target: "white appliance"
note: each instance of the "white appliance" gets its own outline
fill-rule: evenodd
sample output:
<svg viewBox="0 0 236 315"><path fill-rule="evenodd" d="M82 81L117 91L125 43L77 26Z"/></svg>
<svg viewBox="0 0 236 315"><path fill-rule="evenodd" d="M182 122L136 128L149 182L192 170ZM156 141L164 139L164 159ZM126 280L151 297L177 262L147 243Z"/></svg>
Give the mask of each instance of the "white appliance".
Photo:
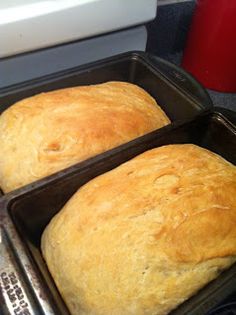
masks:
<svg viewBox="0 0 236 315"><path fill-rule="evenodd" d="M9 0L0 2L0 88L51 73L131 50L145 50L147 35L144 23L156 17L157 0Z"/></svg>

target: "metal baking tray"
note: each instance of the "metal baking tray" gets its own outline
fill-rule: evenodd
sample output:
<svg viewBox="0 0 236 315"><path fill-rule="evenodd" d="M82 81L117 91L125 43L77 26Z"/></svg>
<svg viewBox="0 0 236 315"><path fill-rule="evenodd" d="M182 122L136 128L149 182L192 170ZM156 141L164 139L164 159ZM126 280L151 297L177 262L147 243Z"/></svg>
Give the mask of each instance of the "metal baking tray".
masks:
<svg viewBox="0 0 236 315"><path fill-rule="evenodd" d="M47 76L32 80L5 88L0 89L0 113L11 105L20 100L42 92L69 87L83 85L96 84L104 82L117 80L129 82L139 85L153 96L171 120L173 124L163 128L168 128L178 122L184 122L196 116L203 111L212 108L212 101L203 87L184 71L176 66L161 59L142 52L130 52L122 54L89 64Z"/></svg>
<svg viewBox="0 0 236 315"><path fill-rule="evenodd" d="M0 254L0 282L1 286L0 297L0 315L7 315L30 315L70 315L58 292L42 258L40 250L40 240L42 232L50 220L77 190L82 185L94 177L111 169L147 150L163 145L175 143L193 143L209 149L219 154L231 162L236 164L236 126L231 121L231 117L227 118L219 112L208 111L184 124L180 123L168 130L164 129L147 134L130 142L59 172L46 178L5 195L0 200L0 225L1 231ZM229 269L225 271L215 280L210 283L191 298L176 309L170 315L204 315L216 308L230 297L236 294L236 264Z"/></svg>

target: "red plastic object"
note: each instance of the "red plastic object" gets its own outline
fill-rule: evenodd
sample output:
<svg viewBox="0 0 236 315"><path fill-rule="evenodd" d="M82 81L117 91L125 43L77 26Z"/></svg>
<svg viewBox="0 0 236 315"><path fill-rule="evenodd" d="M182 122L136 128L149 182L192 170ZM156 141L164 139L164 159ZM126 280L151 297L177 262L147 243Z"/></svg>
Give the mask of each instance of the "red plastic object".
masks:
<svg viewBox="0 0 236 315"><path fill-rule="evenodd" d="M198 0L196 6L185 49L182 64L182 66L194 76L206 87L214 90L226 92L236 92L236 0Z"/></svg>

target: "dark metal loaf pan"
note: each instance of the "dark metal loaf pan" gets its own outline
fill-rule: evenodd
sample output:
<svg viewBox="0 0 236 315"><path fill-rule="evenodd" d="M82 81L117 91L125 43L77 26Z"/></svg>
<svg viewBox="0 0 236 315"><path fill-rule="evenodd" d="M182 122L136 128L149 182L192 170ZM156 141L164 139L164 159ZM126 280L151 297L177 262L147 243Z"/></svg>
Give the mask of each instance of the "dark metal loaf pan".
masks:
<svg viewBox="0 0 236 315"><path fill-rule="evenodd" d="M68 315L69 313L57 290L42 258L40 250L40 240L42 232L50 220L61 208L76 191L79 187L94 177L111 169L149 149L167 144L178 143L193 143L209 149L219 154L236 165L236 126L220 113L208 112L200 115L187 123L177 125L169 130L155 131L112 150L73 166L56 174L3 196L0 200L1 237L0 250L0 281L1 285L0 300L0 315L22 314L41 315ZM204 315L213 308L217 306L231 296L236 293L236 264L223 273L194 296L180 306L170 315Z"/></svg>
<svg viewBox="0 0 236 315"><path fill-rule="evenodd" d="M28 81L18 85L14 85L0 90L0 113L11 105L20 100L42 92L69 87L83 85L96 84L108 81L120 80L133 83L142 87L153 96L172 121L172 125L177 121L185 122L194 117L199 113L212 107L211 101L205 90L188 74L179 68L165 61L141 52L131 52L112 57L83 66L75 68L51 75Z"/></svg>

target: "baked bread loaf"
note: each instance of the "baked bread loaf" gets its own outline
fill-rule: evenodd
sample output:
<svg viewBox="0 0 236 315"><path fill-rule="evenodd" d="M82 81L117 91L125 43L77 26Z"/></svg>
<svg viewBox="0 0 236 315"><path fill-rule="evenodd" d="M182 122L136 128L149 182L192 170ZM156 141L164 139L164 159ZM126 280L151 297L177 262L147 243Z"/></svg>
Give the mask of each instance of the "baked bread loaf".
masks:
<svg viewBox="0 0 236 315"><path fill-rule="evenodd" d="M148 151L111 171L94 179L79 189L60 212L54 217L45 230L42 237L42 252L51 273L64 299L73 315L161 315L166 314L192 295L236 260L236 167L214 153L191 144L165 146Z"/></svg>
<svg viewBox="0 0 236 315"><path fill-rule="evenodd" d="M110 82L103 84L69 88L41 94L19 101L4 112L0 117L0 185L5 193L65 168L71 165L103 152L112 148L170 123L168 118L150 95L138 86L123 82Z"/></svg>

